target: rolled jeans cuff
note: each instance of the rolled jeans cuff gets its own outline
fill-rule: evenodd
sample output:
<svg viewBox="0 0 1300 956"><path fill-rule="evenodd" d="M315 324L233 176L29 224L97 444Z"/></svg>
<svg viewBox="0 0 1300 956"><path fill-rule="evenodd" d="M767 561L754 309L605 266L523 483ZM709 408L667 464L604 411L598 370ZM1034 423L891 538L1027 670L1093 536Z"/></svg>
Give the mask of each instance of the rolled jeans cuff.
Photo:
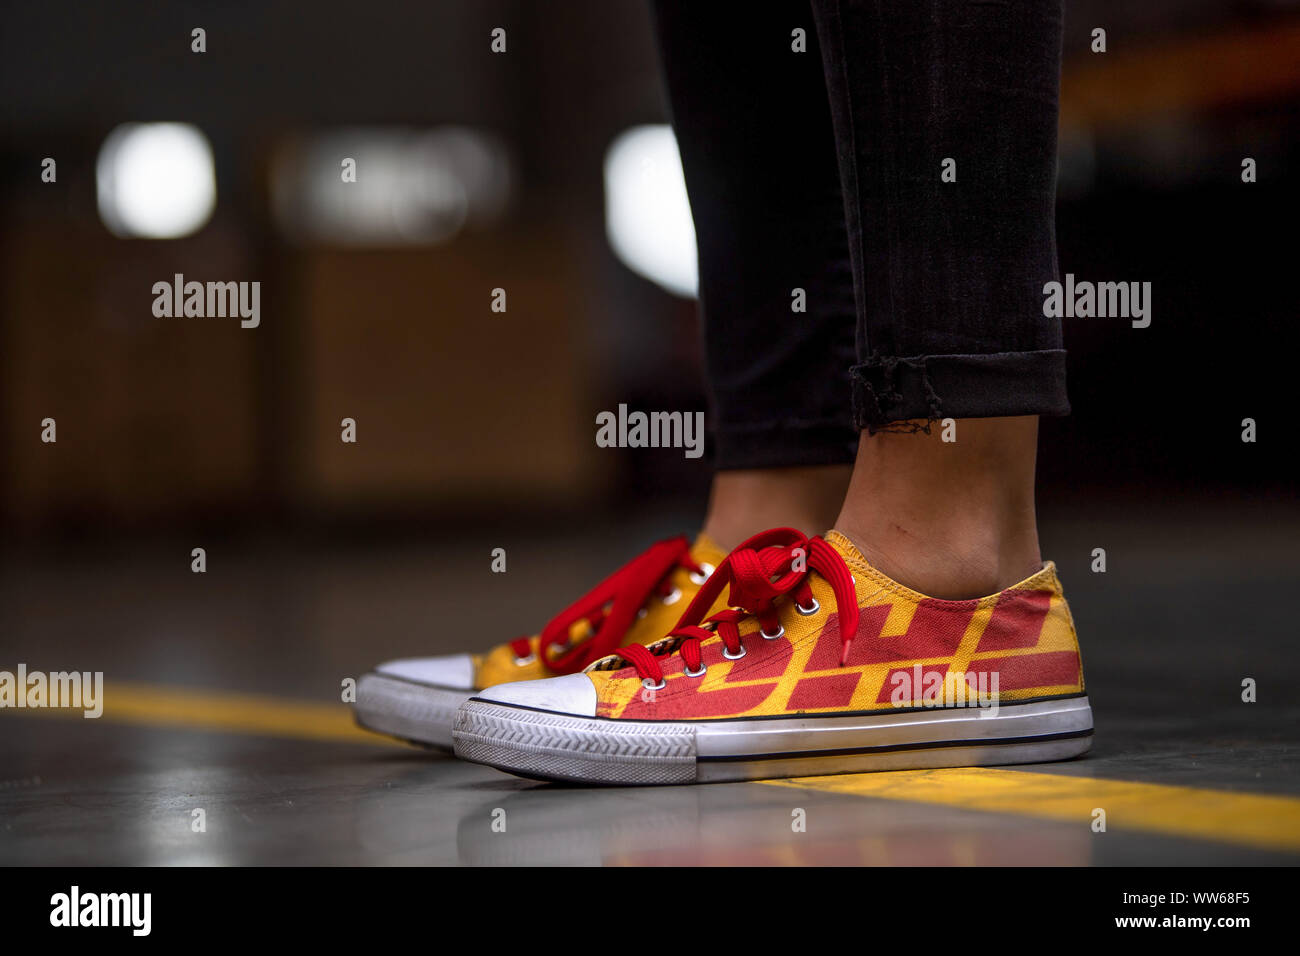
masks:
<svg viewBox="0 0 1300 956"><path fill-rule="evenodd" d="M947 418L976 418L1033 415L1056 416L1069 414L1070 409L1066 389L1066 350L1055 349L1017 352L899 357L875 357L851 369L854 420L858 428L873 432L890 429L898 423L922 420L928 423Z"/></svg>

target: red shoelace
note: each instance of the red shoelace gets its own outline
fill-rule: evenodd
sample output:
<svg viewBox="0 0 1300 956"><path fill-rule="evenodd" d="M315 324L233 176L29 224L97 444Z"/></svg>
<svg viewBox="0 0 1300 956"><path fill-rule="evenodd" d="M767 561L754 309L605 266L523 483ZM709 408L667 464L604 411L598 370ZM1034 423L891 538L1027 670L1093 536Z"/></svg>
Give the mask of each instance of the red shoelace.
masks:
<svg viewBox="0 0 1300 956"><path fill-rule="evenodd" d="M550 621L541 632L538 653L540 659L548 669L559 675L579 672L589 664L614 652L623 641L636 616L652 597L669 598L674 590L669 576L679 568L686 569L699 580L710 572L691 558L689 540L682 535L656 543L639 556L616 571ZM516 658L526 660L531 653L529 638L521 637L510 643ZM569 635L574 624L586 620L591 636L571 644Z"/></svg>
<svg viewBox="0 0 1300 956"><path fill-rule="evenodd" d="M840 618L840 633L842 642L841 667L847 660L850 644L856 632L859 612L853 578L842 556L820 536L808 538L795 529L781 528L754 535L731 552L705 583L667 638L682 639L675 647L656 653L641 645L633 645L617 650L617 655L633 666L642 679L662 688L664 680L659 658L675 652L682 656L687 676L703 675L701 641L720 636L727 659L737 660L746 653L741 643L739 624L752 616L760 622L762 636L773 641L784 634L775 602L793 593L798 613L811 615L820 609L810 586L810 574L815 571L830 583ZM730 607L715 614L701 625L701 620L728 583Z"/></svg>

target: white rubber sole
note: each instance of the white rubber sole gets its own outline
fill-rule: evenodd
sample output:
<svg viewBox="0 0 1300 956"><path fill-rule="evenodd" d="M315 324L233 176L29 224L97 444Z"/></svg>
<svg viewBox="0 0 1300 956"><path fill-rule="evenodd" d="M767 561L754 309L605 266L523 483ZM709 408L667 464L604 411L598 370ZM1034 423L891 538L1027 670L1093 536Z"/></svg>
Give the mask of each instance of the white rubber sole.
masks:
<svg viewBox="0 0 1300 956"><path fill-rule="evenodd" d="M474 690L433 686L373 672L364 675L358 683L354 713L357 724L364 728L423 746L451 750L453 745L452 732L453 722L458 708L473 695Z"/></svg>
<svg viewBox="0 0 1300 956"><path fill-rule="evenodd" d="M1017 764L1063 760L1079 756L1090 749L1093 723L1087 696L1001 704L995 713L978 707L912 710L880 713L684 722L615 720L543 711L471 698L456 713L453 735L456 756L526 777L598 784L641 785L699 783L892 770Z"/></svg>

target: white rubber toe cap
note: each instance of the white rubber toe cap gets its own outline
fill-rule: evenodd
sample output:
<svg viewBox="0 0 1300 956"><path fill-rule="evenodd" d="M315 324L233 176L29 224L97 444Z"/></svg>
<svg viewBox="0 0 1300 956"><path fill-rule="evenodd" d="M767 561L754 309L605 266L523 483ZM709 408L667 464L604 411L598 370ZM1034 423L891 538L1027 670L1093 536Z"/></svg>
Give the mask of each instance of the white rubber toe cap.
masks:
<svg viewBox="0 0 1300 956"><path fill-rule="evenodd" d="M580 673L558 677L507 683L496 685L476 694L477 698L504 704L515 705L587 717L595 717L597 702L596 686L587 675Z"/></svg>
<svg viewBox="0 0 1300 956"><path fill-rule="evenodd" d="M474 670L472 658L467 653L433 657L400 659L386 662L376 668L376 673L419 683L469 691L473 689Z"/></svg>

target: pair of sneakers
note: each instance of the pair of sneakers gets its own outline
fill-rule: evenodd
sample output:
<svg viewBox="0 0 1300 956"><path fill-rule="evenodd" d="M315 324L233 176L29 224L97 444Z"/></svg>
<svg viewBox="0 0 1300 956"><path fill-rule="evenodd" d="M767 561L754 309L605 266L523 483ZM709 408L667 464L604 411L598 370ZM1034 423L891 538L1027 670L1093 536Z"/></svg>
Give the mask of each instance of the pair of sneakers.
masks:
<svg viewBox="0 0 1300 956"><path fill-rule="evenodd" d="M1089 749L1093 729L1074 624L1053 563L1009 589L975 600L938 600L911 590L874 569L848 539L836 532L810 538L791 528L756 534L726 555L705 536L659 541L554 618L539 634L510 642L485 653L389 661L363 677L358 686L356 719L364 727L425 745L453 749L459 757L527 777L598 784L676 784L885 770L1026 763L1074 758Z"/></svg>

